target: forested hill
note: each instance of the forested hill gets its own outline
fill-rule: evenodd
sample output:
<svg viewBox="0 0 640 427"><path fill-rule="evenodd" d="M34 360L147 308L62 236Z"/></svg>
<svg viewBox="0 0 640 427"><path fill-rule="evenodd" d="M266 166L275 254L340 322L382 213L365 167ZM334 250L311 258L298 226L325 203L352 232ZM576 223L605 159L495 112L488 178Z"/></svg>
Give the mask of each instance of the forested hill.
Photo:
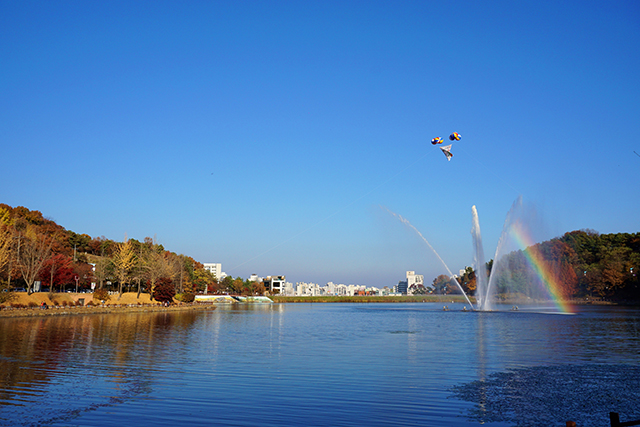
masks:
<svg viewBox="0 0 640 427"><path fill-rule="evenodd" d="M122 243L103 237L93 237L68 230L43 216L41 212L20 206L14 208L5 204L0 204L0 287L13 289L24 287L30 292L35 281L41 281L43 286L63 290L70 286L81 289L88 289L93 281L100 287L108 285L113 290L153 289L155 282L162 278L174 284L176 292L191 292L217 286L218 282L201 264L188 256L168 251L148 237L141 242L134 239L126 239Z"/></svg>
<svg viewBox="0 0 640 427"><path fill-rule="evenodd" d="M566 232L562 237L552 239L535 245L524 250L511 253L495 266L497 280L497 293L510 291L514 292L531 293L533 287L527 285L533 282L540 281L542 276L546 275L547 287L553 286L559 295L565 298L594 296L615 300L640 300L638 269L640 265L640 233L632 233L600 234L592 230ZM489 269L493 268L493 262L489 262Z"/></svg>

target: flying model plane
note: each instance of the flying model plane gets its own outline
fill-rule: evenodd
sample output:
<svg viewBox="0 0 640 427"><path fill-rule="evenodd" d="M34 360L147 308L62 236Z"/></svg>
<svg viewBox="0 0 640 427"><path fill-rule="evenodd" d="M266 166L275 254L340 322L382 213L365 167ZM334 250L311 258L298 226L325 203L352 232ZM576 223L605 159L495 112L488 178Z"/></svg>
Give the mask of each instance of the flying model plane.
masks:
<svg viewBox="0 0 640 427"><path fill-rule="evenodd" d="M453 156L453 155L451 152L451 150L452 144L449 145L441 147L440 148L447 159L449 162Z"/></svg>

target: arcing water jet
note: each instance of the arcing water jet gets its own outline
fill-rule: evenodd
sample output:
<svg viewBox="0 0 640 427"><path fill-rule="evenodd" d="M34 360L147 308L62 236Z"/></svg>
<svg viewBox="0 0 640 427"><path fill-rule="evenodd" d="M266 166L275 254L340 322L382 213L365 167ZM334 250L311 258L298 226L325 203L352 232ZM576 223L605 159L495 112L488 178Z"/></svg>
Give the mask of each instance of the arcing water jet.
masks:
<svg viewBox="0 0 640 427"><path fill-rule="evenodd" d="M400 215L393 212L385 208L390 214L397 218L407 226L413 230L427 245L434 253L440 261L445 268L449 274L450 279L455 283L464 296L466 300L472 309L475 310L473 305L464 291L462 287L446 264L437 252L422 234L422 233L413 226L408 220L404 218Z"/></svg>

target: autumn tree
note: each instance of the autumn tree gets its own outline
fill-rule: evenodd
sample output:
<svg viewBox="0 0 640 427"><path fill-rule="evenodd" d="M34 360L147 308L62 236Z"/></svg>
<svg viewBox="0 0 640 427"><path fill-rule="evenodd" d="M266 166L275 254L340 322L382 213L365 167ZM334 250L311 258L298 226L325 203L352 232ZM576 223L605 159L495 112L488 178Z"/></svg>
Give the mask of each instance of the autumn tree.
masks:
<svg viewBox="0 0 640 427"><path fill-rule="evenodd" d="M171 302L175 294L175 288L172 279L167 277L160 277L157 282L152 295L154 299L160 302Z"/></svg>
<svg viewBox="0 0 640 427"><path fill-rule="evenodd" d="M7 266L12 255L12 234L10 230L4 225L0 224L0 271L3 271L6 266Z"/></svg>
<svg viewBox="0 0 640 427"><path fill-rule="evenodd" d="M150 248L147 248L143 253L141 265L144 271L144 277L146 281L150 295L154 296L154 288L159 279L163 277L170 277L173 272L172 267L168 258L168 253L156 244Z"/></svg>
<svg viewBox="0 0 640 427"><path fill-rule="evenodd" d="M602 283L605 288L605 294L611 294L623 287L627 274L626 264L625 261L629 256L631 249L627 247L617 247L608 251L601 263Z"/></svg>
<svg viewBox="0 0 640 427"><path fill-rule="evenodd" d="M244 282L242 278L238 276L237 278L232 281L232 291L237 294L242 294L244 285Z"/></svg>
<svg viewBox="0 0 640 427"><path fill-rule="evenodd" d="M62 254L55 254L44 262L40 277L44 280L48 280L50 287L50 291L53 291L55 285L60 285L60 290L63 291L62 286L72 282L75 275L72 259Z"/></svg>
<svg viewBox="0 0 640 427"><path fill-rule="evenodd" d="M434 280L432 285L434 289L434 293L439 294L446 294L451 293L451 281L455 280L446 275L438 275Z"/></svg>
<svg viewBox="0 0 640 427"><path fill-rule="evenodd" d="M220 285L221 290L228 293L233 291L233 285L234 279L230 276L226 276L221 280Z"/></svg>
<svg viewBox="0 0 640 427"><path fill-rule="evenodd" d="M217 284L215 277L211 272L202 268L196 268L193 273L193 279L192 279L195 291L204 291L206 292L213 287L214 284Z"/></svg>
<svg viewBox="0 0 640 427"><path fill-rule="evenodd" d="M263 295L265 292L265 287L262 282L254 281L247 279L243 284L241 294L249 296L252 295Z"/></svg>
<svg viewBox="0 0 640 427"><path fill-rule="evenodd" d="M121 243L117 244L112 259L113 271L119 285L119 294L122 295L123 291L123 285L128 282L130 275L136 264L137 260L131 240L125 237L125 241Z"/></svg>
<svg viewBox="0 0 640 427"><path fill-rule="evenodd" d="M95 260L95 271L92 273L98 283L98 289L103 289L104 283L112 276L113 272L113 264L110 258L106 257L100 257Z"/></svg>
<svg viewBox="0 0 640 427"><path fill-rule="evenodd" d="M459 279L461 285L466 294L471 294L475 293L477 285L476 284L476 275L474 269L471 267L467 266L463 274Z"/></svg>
<svg viewBox="0 0 640 427"><path fill-rule="evenodd" d="M93 266L89 263L83 262L77 262L73 264L74 276L77 276L79 285L84 288L88 288L94 280L95 278L93 270Z"/></svg>
<svg viewBox="0 0 640 427"><path fill-rule="evenodd" d="M18 267L26 284L28 294L32 294L32 287L35 280L42 269L45 262L51 255L51 241L44 235L37 233L36 228L29 225L19 240L18 255Z"/></svg>

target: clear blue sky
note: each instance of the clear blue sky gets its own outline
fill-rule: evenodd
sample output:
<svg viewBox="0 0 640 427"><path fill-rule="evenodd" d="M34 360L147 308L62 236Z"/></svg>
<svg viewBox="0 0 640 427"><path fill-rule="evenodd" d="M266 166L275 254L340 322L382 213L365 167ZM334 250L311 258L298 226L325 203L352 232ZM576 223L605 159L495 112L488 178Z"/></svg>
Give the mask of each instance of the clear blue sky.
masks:
<svg viewBox="0 0 640 427"><path fill-rule="evenodd" d="M640 3L633 1L449 1L54 1L0 1L0 80L1 202L37 210L71 231L118 240L155 236L166 248L204 262L221 262L226 273L237 276L286 274L287 280L392 286L412 269L429 281L445 271L425 243L383 208L406 217L428 240L454 272L472 263L471 206L477 205L487 258L494 252L507 211L519 194L546 219L538 237L546 239L585 227L603 233L640 232L640 138ZM429 140L455 131L462 135L450 163Z"/></svg>

